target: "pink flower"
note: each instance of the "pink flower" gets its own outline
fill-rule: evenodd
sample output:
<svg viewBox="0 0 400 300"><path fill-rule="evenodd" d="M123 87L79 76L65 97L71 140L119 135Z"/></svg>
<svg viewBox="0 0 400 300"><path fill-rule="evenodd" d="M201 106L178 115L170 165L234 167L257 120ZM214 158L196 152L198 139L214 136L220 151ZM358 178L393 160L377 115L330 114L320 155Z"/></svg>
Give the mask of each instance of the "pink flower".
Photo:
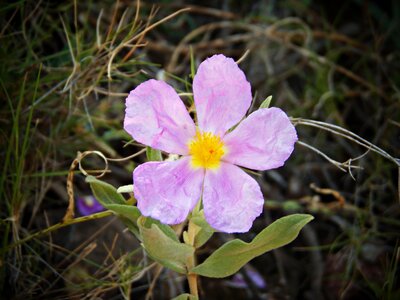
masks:
<svg viewBox="0 0 400 300"><path fill-rule="evenodd" d="M197 113L198 127L194 123L181 100L173 88L163 81L149 80L141 84L129 94L126 100L126 114L123 127L136 141L157 149L182 156L178 161L148 162L137 167L133 172L134 192L141 213L167 224L177 224L183 221L201 198L206 220L213 228L225 232L245 232L250 229L255 218L259 216L263 209L264 199L258 183L238 166L258 170L266 170L281 167L292 152L297 138L296 131L285 113L278 108L258 109L241 122L251 103L252 98L250 85L244 74L233 60L222 55L215 55L201 63L193 82L193 93ZM232 132L228 130L239 123Z"/></svg>

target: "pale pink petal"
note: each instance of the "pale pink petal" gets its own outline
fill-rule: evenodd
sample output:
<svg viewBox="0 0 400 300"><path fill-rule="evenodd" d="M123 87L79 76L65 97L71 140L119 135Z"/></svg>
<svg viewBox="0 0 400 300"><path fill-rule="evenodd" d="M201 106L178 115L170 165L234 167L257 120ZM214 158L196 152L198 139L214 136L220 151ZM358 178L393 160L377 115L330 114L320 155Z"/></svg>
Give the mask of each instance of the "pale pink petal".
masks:
<svg viewBox="0 0 400 300"><path fill-rule="evenodd" d="M184 155L188 153L187 143L195 134L196 129L194 123L181 100L173 88L163 81L158 81L152 79L141 84L133 90L130 93L126 100L126 113L124 123L125 130L137 141L148 146L171 153Z"/></svg>
<svg viewBox="0 0 400 300"><path fill-rule="evenodd" d="M137 200L137 205L142 214L158 220L166 224L177 224L183 222L200 198L204 175L204 170L200 169L195 170L190 167L190 157L185 157L179 160L171 162L148 162L141 165L136 168L133 173L134 185L134 194Z"/></svg>
<svg viewBox="0 0 400 300"><path fill-rule="evenodd" d="M231 164L222 162L219 169L212 171L207 169L204 181L203 202L205 217L208 223L214 228L221 231L230 233L237 232L246 232L250 229L255 218L260 215L263 209L264 199L258 183L251 177L238 167Z"/></svg>
<svg viewBox="0 0 400 300"><path fill-rule="evenodd" d="M201 63L194 78L193 85L193 91L197 114L199 128L204 131L214 133L223 136L227 130L239 122L245 114L249 107L252 99L250 84L246 79L245 75L232 58L228 58L220 54L211 57Z"/></svg>
<svg viewBox="0 0 400 300"><path fill-rule="evenodd" d="M266 109L260 109L251 114L230 133L225 136L223 140L228 151L222 160L248 168L258 170L266 170L281 167L289 157L294 149L294 145L298 138L294 127L285 113L280 108L270 108Z"/></svg>

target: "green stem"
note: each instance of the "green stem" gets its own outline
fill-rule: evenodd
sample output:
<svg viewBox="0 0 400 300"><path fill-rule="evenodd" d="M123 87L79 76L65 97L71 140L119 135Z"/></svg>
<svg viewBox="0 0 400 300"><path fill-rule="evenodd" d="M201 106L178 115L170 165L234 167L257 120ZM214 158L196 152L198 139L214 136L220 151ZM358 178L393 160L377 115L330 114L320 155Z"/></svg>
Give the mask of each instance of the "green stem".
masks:
<svg viewBox="0 0 400 300"><path fill-rule="evenodd" d="M30 240L47 234L51 232L70 225L78 223L85 222L91 220L98 219L109 216L113 214L113 212L109 210L97 213L87 216L80 217L69 220L65 222L61 222L39 231L20 240L19 240L5 248L4 252L5 252Z"/></svg>
<svg viewBox="0 0 400 300"><path fill-rule="evenodd" d="M191 295L198 297L198 282L197 274L193 273L190 273L190 271L187 275L187 278ZM188 244L192 246L194 245L194 241L196 232L194 226L196 224L193 224L190 218L188 226ZM191 270L191 269L195 267L196 263L196 256L194 253L193 256L188 260L187 264L188 270Z"/></svg>

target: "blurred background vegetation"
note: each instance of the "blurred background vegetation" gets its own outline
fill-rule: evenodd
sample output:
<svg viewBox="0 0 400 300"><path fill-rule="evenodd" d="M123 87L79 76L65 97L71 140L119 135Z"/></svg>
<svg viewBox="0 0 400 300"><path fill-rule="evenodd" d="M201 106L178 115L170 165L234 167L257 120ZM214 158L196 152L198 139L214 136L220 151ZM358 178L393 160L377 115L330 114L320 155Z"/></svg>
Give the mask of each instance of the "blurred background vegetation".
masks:
<svg viewBox="0 0 400 300"><path fill-rule="evenodd" d="M97 150L111 158L122 158L142 150L123 130L124 100L128 92L148 78L164 79L181 92L191 92L191 48L196 66L211 54L220 53L241 60L240 64L252 86L254 98L253 111L269 95L273 95L272 104L288 112L297 128L300 140L293 155L284 167L254 175L262 187L266 200L264 213L255 223L250 233L237 235L246 241L276 218L295 212L311 212L316 218L291 245L258 258L240 272L245 285L237 286L237 278L200 281L203 299L400 299L398 274L400 225L399 165L400 133L400 1L341 1L292 0L218 1L77 1L22 0L0 2L0 96L3 104L0 113L1 172L0 177L0 296L5 299L168 299L188 289L184 277L157 267L146 257L134 237L113 217L76 224L19 244L13 244L44 228L61 221L68 205L66 186L68 171L78 151ZM110 172L103 178L117 187L131 182L131 174L136 164L146 161L146 155L141 154L128 162L110 162ZM74 180L75 196L91 194L82 174L76 170ZM218 233L199 254L200 258L233 236ZM89 169L103 169L103 160L88 155L84 165ZM325 122L345 128L375 145L366 144L350 133L328 126ZM261 278L263 285L256 284L254 274ZM192 99L185 97L188 105Z"/></svg>

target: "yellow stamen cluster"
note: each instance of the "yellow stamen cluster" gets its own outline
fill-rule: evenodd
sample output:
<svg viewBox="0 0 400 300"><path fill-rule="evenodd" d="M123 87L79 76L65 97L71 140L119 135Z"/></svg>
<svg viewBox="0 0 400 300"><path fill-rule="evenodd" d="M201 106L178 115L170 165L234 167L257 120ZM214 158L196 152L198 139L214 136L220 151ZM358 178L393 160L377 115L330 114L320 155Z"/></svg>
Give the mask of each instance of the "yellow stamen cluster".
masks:
<svg viewBox="0 0 400 300"><path fill-rule="evenodd" d="M220 137L209 132L197 132L195 137L189 144L189 153L192 157L192 167L200 167L208 169L215 169L219 167L221 158L225 153L225 148L223 143Z"/></svg>

